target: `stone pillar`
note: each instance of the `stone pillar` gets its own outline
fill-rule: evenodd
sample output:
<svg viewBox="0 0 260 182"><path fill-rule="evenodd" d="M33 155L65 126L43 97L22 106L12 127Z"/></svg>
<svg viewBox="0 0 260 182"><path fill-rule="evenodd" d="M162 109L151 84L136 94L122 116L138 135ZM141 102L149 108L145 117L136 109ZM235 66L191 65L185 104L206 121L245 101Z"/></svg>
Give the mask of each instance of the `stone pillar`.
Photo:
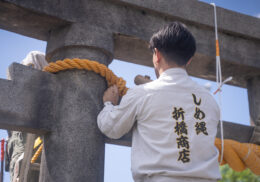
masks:
<svg viewBox="0 0 260 182"><path fill-rule="evenodd" d="M104 178L104 139L97 126L96 122L97 116L103 106L102 97L106 87L106 81L100 76L93 72L82 70L68 70L57 73L57 89L56 100L54 100L56 117L51 127L52 132L44 136L44 151L42 159L40 182L81 182L85 181L92 182L103 182ZM94 60L107 65L112 61L113 49L113 39L112 34L103 29L82 24L74 24L66 27L62 27L51 32L47 47L47 57L48 61L55 61L59 59L70 58L84 58Z"/></svg>
<svg viewBox="0 0 260 182"><path fill-rule="evenodd" d="M249 105L251 125L256 126L252 135L251 142L255 143L260 144L260 76L258 76L248 79L247 84L248 93Z"/></svg>

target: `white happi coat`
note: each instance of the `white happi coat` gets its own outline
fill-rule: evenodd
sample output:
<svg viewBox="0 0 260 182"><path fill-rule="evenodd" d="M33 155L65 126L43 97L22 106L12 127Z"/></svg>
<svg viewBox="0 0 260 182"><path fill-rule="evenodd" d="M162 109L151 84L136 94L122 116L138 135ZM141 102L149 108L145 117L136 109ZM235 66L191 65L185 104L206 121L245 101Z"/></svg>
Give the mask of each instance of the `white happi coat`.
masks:
<svg viewBox="0 0 260 182"><path fill-rule="evenodd" d="M162 73L158 79L152 82L143 85L137 86L132 89L128 90L127 94L122 98L120 105L114 107L110 102L106 102L105 106L98 116L97 122L100 129L105 135L111 138L117 139L127 133L133 126L132 145L132 171L133 177L136 182L168 182L191 181L198 182L215 181L221 178L218 162L218 151L214 144L218 124L220 117L219 107L210 93L204 88L191 80L186 71L181 68L171 68Z"/></svg>

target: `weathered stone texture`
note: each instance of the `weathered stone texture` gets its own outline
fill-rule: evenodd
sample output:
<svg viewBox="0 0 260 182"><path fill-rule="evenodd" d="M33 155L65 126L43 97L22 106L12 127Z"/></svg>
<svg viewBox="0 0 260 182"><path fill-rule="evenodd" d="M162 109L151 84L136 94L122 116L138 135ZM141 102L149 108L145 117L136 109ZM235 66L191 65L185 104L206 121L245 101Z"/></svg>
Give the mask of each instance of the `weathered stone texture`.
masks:
<svg viewBox="0 0 260 182"><path fill-rule="evenodd" d="M198 49L193 61L188 70L191 75L206 79L215 80L215 50L213 8L211 5L202 2L186 0L181 1L175 0L161 1L153 0L149 1L131 0L90 0L74 2L66 0L60 1L54 1L48 0L42 1L22 0L24 1L10 0L4 0L0 5L10 9L14 9L18 12L23 11L24 21L18 18L17 14L13 11L13 16L7 17L8 11L1 11L0 27L6 28L8 25L8 30L24 34L26 29L26 35L41 39L50 41L56 43L48 45L47 55L52 54L55 49L61 46L93 46L103 49L107 42L102 42L102 38L108 34L113 33L115 39L114 58L149 66L153 66L150 60L151 56L147 48L147 42L152 34L155 31L164 24L176 20L184 22L196 37ZM221 8L217 8L219 29L220 48L223 68L223 77L233 76L233 81L229 83L246 88L246 78L259 75L260 69L259 57L260 41L260 20L256 18L234 12ZM56 30L62 30L63 39L49 38L50 30L54 35ZM93 42L89 36L89 32L97 34L101 37L98 42ZM38 26L36 19L37 19L40 13L42 26ZM27 21L30 17L33 21ZM13 22L10 26L9 22Z"/></svg>
<svg viewBox="0 0 260 182"><path fill-rule="evenodd" d="M48 131L49 129L47 125L45 126L39 124L47 122L53 118L53 106L51 100L53 100L55 96L54 92L56 88L53 78L50 74L37 70L15 63L9 67L10 76L12 80L4 80L0 79L0 87L1 91L0 98L1 102L0 107L0 111L1 115L0 120L0 127L4 129L13 130L17 130L25 132L37 133L42 134Z"/></svg>
<svg viewBox="0 0 260 182"><path fill-rule="evenodd" d="M91 182L102 182L104 175L104 139L97 126L96 119L98 114L103 106L102 98L106 85L105 79L93 72L82 70L67 70L55 74L55 78L58 80L57 85L58 88L55 103L55 118L51 127L51 133L44 135L44 154L41 167L40 182L73 181L86 181L86 179ZM49 61L54 61L65 58L73 58L77 57L82 59L86 58L88 59L97 60L101 63L108 65L112 60L113 43L112 38L106 35L99 45L99 32L90 34L86 34L86 36L93 35L88 39L77 34L74 36L68 36L68 42L73 42L71 46L66 47L66 37L67 31L63 42L59 45L53 44L49 46L56 50L49 54ZM59 33L52 33L50 39L54 40L58 37L64 35L64 30ZM106 48L102 47L102 42L107 41ZM89 46L80 43L85 41L89 41ZM90 43L98 44L94 46ZM79 43L79 46L73 43ZM52 41L48 42L49 45Z"/></svg>
<svg viewBox="0 0 260 182"><path fill-rule="evenodd" d="M0 28L43 40L48 41L46 55L49 62L53 62L60 59L77 57L94 60L107 65L115 58L143 65L152 66L152 56L148 49L148 43L150 36L163 25L172 21L183 21L194 35L197 41L197 52L188 70L191 75L211 80L215 80L215 43L213 13L213 6L194 0L167 0L163 1L153 0L146 1L140 0L82 0L78 1L64 0L59 1L47 0L42 1L28 0L0 0ZM104 78L92 72L84 70L68 70L53 74L43 72L13 63L10 69L12 81L0 80L0 116L0 127L6 129L17 130L35 133L44 134L44 147L41 166L40 182L64 182L79 181L102 182L104 175L104 138L97 128L96 117L103 106L102 98L106 85ZM248 86L251 116L255 124L259 125L259 107L260 89L259 85L260 65L260 20L256 18L229 11L222 8L217 8L219 28L220 47L223 69L223 78L230 76L234 78L230 84L242 87ZM259 127L251 127L228 123L224 123L225 138L237 140L241 142L251 142L259 144ZM105 139L106 142L130 146L132 141L130 133L118 141Z"/></svg>

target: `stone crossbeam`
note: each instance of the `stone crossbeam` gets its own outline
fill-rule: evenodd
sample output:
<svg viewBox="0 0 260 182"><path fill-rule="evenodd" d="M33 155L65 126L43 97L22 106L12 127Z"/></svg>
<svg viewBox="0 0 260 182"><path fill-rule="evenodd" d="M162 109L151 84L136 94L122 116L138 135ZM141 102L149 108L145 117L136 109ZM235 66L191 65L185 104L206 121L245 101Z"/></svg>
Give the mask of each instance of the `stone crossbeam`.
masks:
<svg viewBox="0 0 260 182"><path fill-rule="evenodd" d="M16 130L20 131L33 133L42 134L46 133L51 128L48 128L50 121L53 121L54 117L52 102L50 102L53 98L55 89L55 85L53 81L52 75L15 63L10 66L9 71L10 76L11 80L6 80L0 79L0 122L0 128L5 129L12 130Z"/></svg>
<svg viewBox="0 0 260 182"><path fill-rule="evenodd" d="M0 27L15 32L43 40L48 40L47 57L49 58L58 50L64 47L81 46L99 47L105 49L101 45L105 45L98 42L89 40L89 29L93 32L97 31L106 35L110 33L114 35L114 58L143 65L152 66L151 55L147 47L147 43L153 32L166 23L177 20L184 22L196 37L198 50L195 58L188 71L191 75L211 80L215 80L215 50L213 8L208 4L194 0L182 0L184 1L172 0L161 1L155 0L148 1L134 0L88 0L77 3L68 0L64 0L58 5L57 1L47 0L42 1L18 0L1 0L0 5L1 9L9 9L13 10L11 13L7 11L0 11ZM259 74L260 70L259 56L260 58L260 39L260 19L227 10L222 8L217 8L219 27L220 50L222 59L223 73L223 77L233 76L234 78L231 84L246 88L246 78L253 77ZM49 39L49 35L60 33L59 29L65 27L66 31L62 33L64 39L62 41L54 38ZM42 24L34 21L40 15ZM18 17L18 13L22 11L24 20ZM80 40L73 35L80 34L82 38ZM27 21L29 17L33 21Z"/></svg>

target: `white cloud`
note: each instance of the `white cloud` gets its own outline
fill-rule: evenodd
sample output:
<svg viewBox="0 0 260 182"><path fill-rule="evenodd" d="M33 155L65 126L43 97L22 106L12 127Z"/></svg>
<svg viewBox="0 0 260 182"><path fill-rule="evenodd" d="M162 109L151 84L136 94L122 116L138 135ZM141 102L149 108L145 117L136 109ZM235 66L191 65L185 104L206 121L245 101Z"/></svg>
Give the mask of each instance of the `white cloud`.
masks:
<svg viewBox="0 0 260 182"><path fill-rule="evenodd" d="M258 18L260 18L260 13L259 13L255 16Z"/></svg>

